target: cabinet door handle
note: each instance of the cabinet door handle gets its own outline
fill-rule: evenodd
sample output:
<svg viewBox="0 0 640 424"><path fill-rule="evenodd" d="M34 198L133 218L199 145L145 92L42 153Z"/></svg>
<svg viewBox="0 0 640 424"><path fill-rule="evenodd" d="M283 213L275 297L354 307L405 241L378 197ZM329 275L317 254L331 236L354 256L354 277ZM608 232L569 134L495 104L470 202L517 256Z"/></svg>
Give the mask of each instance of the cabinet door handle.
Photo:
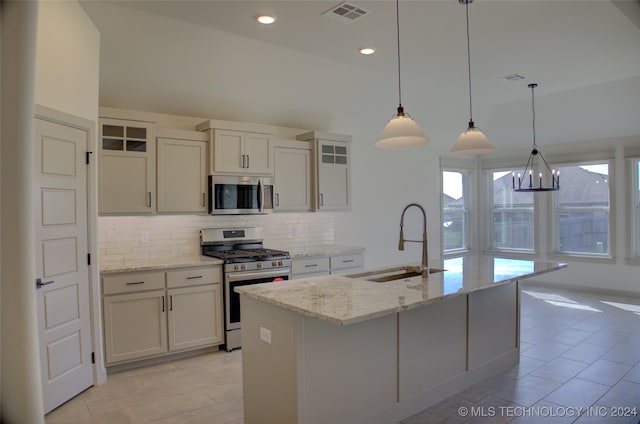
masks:
<svg viewBox="0 0 640 424"><path fill-rule="evenodd" d="M169 311L173 311L173 297L171 294L169 297Z"/></svg>
<svg viewBox="0 0 640 424"><path fill-rule="evenodd" d="M276 206L280 206L279 195L279 193L276 193Z"/></svg>
<svg viewBox="0 0 640 424"><path fill-rule="evenodd" d="M320 206L323 206L324 204L324 198L323 193L320 193Z"/></svg>
<svg viewBox="0 0 640 424"><path fill-rule="evenodd" d="M195 276L191 276L187 277L187 280L189 280L203 278L203 276L202 275L199 275Z"/></svg>
<svg viewBox="0 0 640 424"><path fill-rule="evenodd" d="M202 193L202 207L205 207L206 205L206 194L204 193Z"/></svg>
<svg viewBox="0 0 640 424"><path fill-rule="evenodd" d="M39 289L47 285L53 284L55 281L53 280L45 282L44 281L43 283L41 278L37 278L36 281L36 289Z"/></svg>
<svg viewBox="0 0 640 424"><path fill-rule="evenodd" d="M152 206L152 194L151 192L147 192L147 206L150 207Z"/></svg>
<svg viewBox="0 0 640 424"><path fill-rule="evenodd" d="M144 281L138 281L136 282L127 282L126 284L127 286L138 285L144 284Z"/></svg>
<svg viewBox="0 0 640 424"><path fill-rule="evenodd" d="M248 155L246 155L246 164L247 162L246 168L250 168L249 159L250 161L250 156Z"/></svg>
<svg viewBox="0 0 640 424"><path fill-rule="evenodd" d="M241 168L246 168L245 163L245 159L246 155L242 154L244 155L241 155Z"/></svg>
<svg viewBox="0 0 640 424"><path fill-rule="evenodd" d="M162 296L161 297L161 312L165 312L165 299L164 295Z"/></svg>

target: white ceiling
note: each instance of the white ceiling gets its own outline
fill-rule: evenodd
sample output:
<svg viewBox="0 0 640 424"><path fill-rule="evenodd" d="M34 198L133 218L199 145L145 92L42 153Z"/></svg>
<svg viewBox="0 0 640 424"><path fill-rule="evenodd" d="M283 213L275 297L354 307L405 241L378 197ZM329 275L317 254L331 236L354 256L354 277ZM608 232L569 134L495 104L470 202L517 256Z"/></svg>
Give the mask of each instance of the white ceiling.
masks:
<svg viewBox="0 0 640 424"><path fill-rule="evenodd" d="M321 14L341 1L235 1L85 1L81 3L101 33L100 104L106 106L360 134L374 140L398 104L394 1L351 1L371 13L349 25ZM474 120L499 147L531 144L530 82L540 83L536 93L537 135L539 144L640 135L640 1L613 2L606 0L579 1L478 0L469 6L470 20ZM401 0L400 15L403 105L439 147L450 147L469 119L466 52L465 9L457 0L425 1ZM254 16L265 11L279 17L274 25L267 27L255 23ZM364 58L357 51L365 45L377 48L376 54ZM516 72L527 79L509 83L499 78Z"/></svg>

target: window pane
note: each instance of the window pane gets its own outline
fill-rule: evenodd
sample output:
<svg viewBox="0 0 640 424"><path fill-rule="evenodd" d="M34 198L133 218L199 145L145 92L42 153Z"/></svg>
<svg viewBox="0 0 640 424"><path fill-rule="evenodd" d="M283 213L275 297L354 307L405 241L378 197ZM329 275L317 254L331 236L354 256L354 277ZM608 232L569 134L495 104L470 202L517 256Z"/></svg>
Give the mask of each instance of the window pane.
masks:
<svg viewBox="0 0 640 424"><path fill-rule="evenodd" d="M514 250L534 250L534 197L532 192L513 192L513 176L511 172L499 171L492 172L493 184L492 230L492 245L493 249Z"/></svg>
<svg viewBox="0 0 640 424"><path fill-rule="evenodd" d="M443 214L443 249L446 251L456 249L465 249L465 212L461 210L457 211L445 210Z"/></svg>
<svg viewBox="0 0 640 424"><path fill-rule="evenodd" d="M573 166L567 166L559 168L561 180L560 189L558 195L558 205L561 207L602 207L609 208L608 164L598 164L597 165Z"/></svg>
<svg viewBox="0 0 640 424"><path fill-rule="evenodd" d="M608 254L608 211L559 211L558 222L558 248L559 252L590 254Z"/></svg>
<svg viewBox="0 0 640 424"><path fill-rule="evenodd" d="M465 172L455 171L443 171L442 177L443 177L442 197L443 201L442 229L443 233L443 251L466 249L466 235L467 207L466 200L464 196L465 191L466 177Z"/></svg>
<svg viewBox="0 0 640 424"><path fill-rule="evenodd" d="M516 250L533 250L534 245L533 241L533 229L534 225L533 208L529 209L494 209L493 214L493 248L497 249Z"/></svg>

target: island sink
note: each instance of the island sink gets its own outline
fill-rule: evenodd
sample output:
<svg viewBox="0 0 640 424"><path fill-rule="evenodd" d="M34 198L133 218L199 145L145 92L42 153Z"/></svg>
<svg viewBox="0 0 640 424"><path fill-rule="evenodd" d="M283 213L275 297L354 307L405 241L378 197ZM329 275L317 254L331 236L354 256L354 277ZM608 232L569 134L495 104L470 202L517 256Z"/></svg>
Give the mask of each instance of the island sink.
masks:
<svg viewBox="0 0 640 424"><path fill-rule="evenodd" d="M347 277L354 278L358 278L374 282L387 282L422 276L422 272L421 267L409 266L396 266L398 267L387 268L365 272L347 275ZM436 268L429 268L429 274L444 272L444 269Z"/></svg>

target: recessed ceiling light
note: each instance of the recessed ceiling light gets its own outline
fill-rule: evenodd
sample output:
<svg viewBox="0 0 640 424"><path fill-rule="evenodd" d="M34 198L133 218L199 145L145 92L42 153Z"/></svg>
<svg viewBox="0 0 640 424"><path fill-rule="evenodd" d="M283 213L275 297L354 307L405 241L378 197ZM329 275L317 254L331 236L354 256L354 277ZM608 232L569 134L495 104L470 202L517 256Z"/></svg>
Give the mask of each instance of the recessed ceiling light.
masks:
<svg viewBox="0 0 640 424"><path fill-rule="evenodd" d="M273 15L261 14L256 16L256 19L259 23L267 25L271 24L275 22L277 18Z"/></svg>
<svg viewBox="0 0 640 424"><path fill-rule="evenodd" d="M371 55L375 53L375 49L371 47L364 47L359 50L359 52L363 55Z"/></svg>

